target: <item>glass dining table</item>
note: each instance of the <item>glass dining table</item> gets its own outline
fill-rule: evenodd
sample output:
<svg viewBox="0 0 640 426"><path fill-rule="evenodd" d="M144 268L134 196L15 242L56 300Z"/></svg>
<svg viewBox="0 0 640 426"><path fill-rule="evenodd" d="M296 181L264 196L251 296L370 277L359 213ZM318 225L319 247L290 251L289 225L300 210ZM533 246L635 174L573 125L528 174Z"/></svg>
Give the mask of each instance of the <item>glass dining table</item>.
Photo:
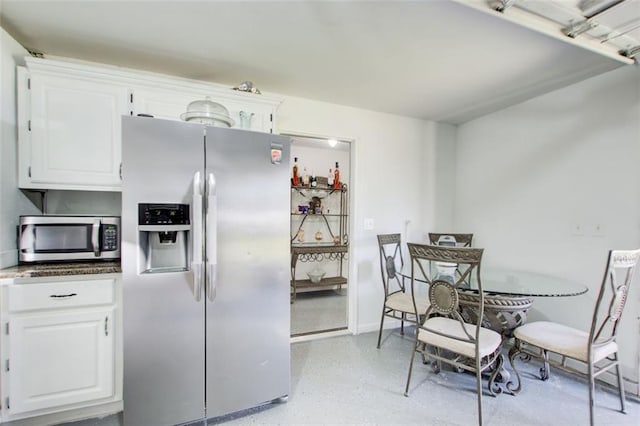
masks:
<svg viewBox="0 0 640 426"><path fill-rule="evenodd" d="M526 322L528 309L532 306L535 297L564 297L577 296L585 293L589 290L586 285L561 277L528 271L507 269L494 267L481 267L480 274L485 300L483 325L500 333L506 338L511 337L513 330ZM478 297L478 286L474 275L469 283L465 286L458 289L459 303L465 319L473 322L477 317ZM411 279L411 264L406 264L399 273L406 278ZM416 280L424 283L425 278L416 271Z"/></svg>
<svg viewBox="0 0 640 426"><path fill-rule="evenodd" d="M586 285L560 277L528 271L486 267L482 267L480 271L484 296L484 314L482 318L482 325L499 333L503 336L503 340L510 338L515 329L526 322L528 311L536 297L565 297L576 296L586 293L589 289ZM474 273L470 281L458 288L458 299L461 315L467 322L476 323L479 316L479 299L478 284ZM503 367L503 361L501 356L499 361L494 368L499 368L499 374L495 375L488 385L490 392L495 395L504 391L511 393L509 389L510 373ZM456 264L444 264L445 274L435 273L438 278L446 279L456 272ZM412 276L410 263L401 269L400 275L407 279L411 280ZM415 280L423 283L427 281L417 269Z"/></svg>

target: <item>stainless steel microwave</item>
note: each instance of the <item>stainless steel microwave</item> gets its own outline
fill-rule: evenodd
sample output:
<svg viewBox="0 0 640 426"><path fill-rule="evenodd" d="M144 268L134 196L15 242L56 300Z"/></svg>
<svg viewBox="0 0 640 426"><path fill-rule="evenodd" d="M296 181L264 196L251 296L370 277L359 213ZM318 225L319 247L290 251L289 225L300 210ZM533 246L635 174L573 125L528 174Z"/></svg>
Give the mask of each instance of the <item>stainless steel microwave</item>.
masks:
<svg viewBox="0 0 640 426"><path fill-rule="evenodd" d="M18 228L18 259L20 263L59 261L113 260L120 258L120 218L115 216L81 216L59 215L46 215L42 216L20 216Z"/></svg>

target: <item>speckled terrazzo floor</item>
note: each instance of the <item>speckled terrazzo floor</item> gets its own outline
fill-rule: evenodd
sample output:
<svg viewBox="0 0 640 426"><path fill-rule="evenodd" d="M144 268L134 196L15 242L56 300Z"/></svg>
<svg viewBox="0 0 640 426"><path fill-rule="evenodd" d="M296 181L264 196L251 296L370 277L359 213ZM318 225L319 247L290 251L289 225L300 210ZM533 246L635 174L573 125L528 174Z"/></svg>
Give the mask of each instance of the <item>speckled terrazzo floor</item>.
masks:
<svg viewBox="0 0 640 426"><path fill-rule="evenodd" d="M292 344L292 374L291 393L287 403L276 404L223 419L224 425L300 425L304 424L399 425L477 425L475 383L473 375L445 371L437 376L416 360L409 398L403 396L412 342L410 335L400 336L399 332L387 332L381 349L376 349L377 333L368 333L356 336L343 336ZM588 395L586 382L582 379L553 370L549 381L543 383L532 376L540 365L533 363L524 367L524 389L518 396L502 395L491 397L485 392L483 399L484 425L585 425L589 422L587 406ZM627 400L627 415L620 414L618 396L601 386L596 387L595 425L640 425L640 404L636 399ZM75 426L119 426L119 416L111 416L100 420L96 419L68 424Z"/></svg>
<svg viewBox="0 0 640 426"><path fill-rule="evenodd" d="M291 334L295 335L347 327L347 302L348 298L346 289L340 290L325 290L298 294L295 301L291 306Z"/></svg>

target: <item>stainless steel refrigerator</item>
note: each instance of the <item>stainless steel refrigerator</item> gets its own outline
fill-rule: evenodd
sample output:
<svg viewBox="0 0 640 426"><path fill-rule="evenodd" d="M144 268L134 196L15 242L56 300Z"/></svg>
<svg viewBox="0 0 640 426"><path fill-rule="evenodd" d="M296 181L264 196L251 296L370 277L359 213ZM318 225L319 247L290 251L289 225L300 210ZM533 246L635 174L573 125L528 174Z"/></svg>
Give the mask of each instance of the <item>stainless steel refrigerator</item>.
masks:
<svg viewBox="0 0 640 426"><path fill-rule="evenodd" d="M124 340L124 423L128 426L171 425L187 423L206 424L206 420L286 398L290 382L289 200L290 196L289 163L290 142L288 138L269 134L143 117L123 117L122 246Z"/></svg>

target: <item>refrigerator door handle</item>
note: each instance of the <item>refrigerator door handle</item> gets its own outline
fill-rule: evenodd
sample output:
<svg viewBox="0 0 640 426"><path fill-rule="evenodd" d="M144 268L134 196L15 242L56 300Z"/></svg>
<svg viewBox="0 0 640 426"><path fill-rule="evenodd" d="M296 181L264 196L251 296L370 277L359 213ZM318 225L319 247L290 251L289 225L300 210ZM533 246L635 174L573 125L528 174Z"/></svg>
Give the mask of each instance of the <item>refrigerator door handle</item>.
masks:
<svg viewBox="0 0 640 426"><path fill-rule="evenodd" d="M209 173L207 177L207 201L206 224L206 263L207 267L206 274L206 297L213 302L216 296L217 278L217 200L216 181L213 173Z"/></svg>
<svg viewBox="0 0 640 426"><path fill-rule="evenodd" d="M202 291L202 270L203 262L202 255L203 245L202 214L203 210L202 199L202 185L200 172L199 171L194 174L193 183L193 198L192 202L193 222L192 227L193 231L192 242L192 261L191 266L193 273L193 291L195 300L200 302Z"/></svg>

